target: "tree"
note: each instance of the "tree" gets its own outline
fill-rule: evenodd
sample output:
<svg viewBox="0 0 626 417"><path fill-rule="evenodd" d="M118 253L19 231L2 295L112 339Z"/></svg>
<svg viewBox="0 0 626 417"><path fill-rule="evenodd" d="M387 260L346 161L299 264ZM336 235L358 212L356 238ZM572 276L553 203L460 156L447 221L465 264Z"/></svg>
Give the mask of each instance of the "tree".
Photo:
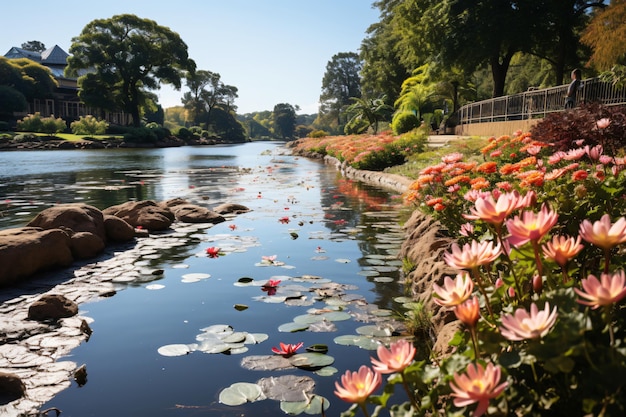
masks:
<svg viewBox="0 0 626 417"><path fill-rule="evenodd" d="M12 87L5 85L0 85L0 120L7 120L12 118L14 112L21 112L28 109L28 104L24 95Z"/></svg>
<svg viewBox="0 0 626 417"><path fill-rule="evenodd" d="M362 64L358 54L351 52L335 54L327 64L325 73L322 82L322 92L320 96L320 115L331 117L340 124L340 116L343 110L351 104L351 98L361 98L360 78L359 73L362 67Z"/></svg>
<svg viewBox="0 0 626 417"><path fill-rule="evenodd" d="M86 104L96 106L115 106L132 115L134 127L140 126L140 106L146 102L148 91L158 89L161 83L172 84L175 88L180 89L183 72L195 69L195 63L188 56L187 47L178 34L148 19L142 19L134 15L125 14L106 19L98 19L87 24L79 36L72 39L66 74L77 77L79 70L89 70L88 74L79 78L80 90L79 95ZM95 96L98 91L107 97L103 100L96 100Z"/></svg>
<svg viewBox="0 0 626 417"><path fill-rule="evenodd" d="M590 23L586 28L582 36L581 41L593 49L589 62L593 66L602 71L610 70L615 65L626 65L626 34L626 1L622 0L614 0L607 8L595 15Z"/></svg>
<svg viewBox="0 0 626 417"><path fill-rule="evenodd" d="M23 43L22 43L21 47L22 49L34 52L42 52L46 50L45 44L39 41L35 40L31 41L30 41Z"/></svg>
<svg viewBox="0 0 626 417"><path fill-rule="evenodd" d="M358 129L355 133L360 133L371 126L373 126L374 134L378 134L378 126L379 122L390 118L393 111L393 107L386 104L386 96L374 99L358 98L352 98L353 102L354 103L347 108L347 113L351 116L346 126L346 129L353 125L358 126L363 126L365 129Z"/></svg>
<svg viewBox="0 0 626 417"><path fill-rule="evenodd" d="M186 84L190 91L185 93L181 101L189 113L190 121L194 124L199 124L202 118L206 120L207 127L212 123L211 116L212 111L218 106L222 106L224 111L229 112L235 109L234 104L234 100L238 97L237 93L238 89L233 86L225 85L221 80L220 74L205 70L189 71L186 76Z"/></svg>
<svg viewBox="0 0 626 417"><path fill-rule="evenodd" d="M292 138L295 131L296 109L291 104L285 103L276 104L273 110L274 133L284 139Z"/></svg>

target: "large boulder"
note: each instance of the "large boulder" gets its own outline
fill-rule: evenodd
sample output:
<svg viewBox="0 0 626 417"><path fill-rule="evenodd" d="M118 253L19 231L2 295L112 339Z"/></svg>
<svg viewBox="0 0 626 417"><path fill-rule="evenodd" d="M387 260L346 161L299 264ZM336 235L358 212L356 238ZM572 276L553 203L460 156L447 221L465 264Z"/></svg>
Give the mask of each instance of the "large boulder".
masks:
<svg viewBox="0 0 626 417"><path fill-rule="evenodd" d="M27 226L34 227L39 227L43 229L54 229L59 228L65 230L70 234L81 232L89 232L101 239L103 243L103 248L106 243L106 236L103 213L95 207L81 203L74 203L70 204L61 204L46 209L39 213Z"/></svg>
<svg viewBox="0 0 626 417"><path fill-rule="evenodd" d="M70 265L74 260L71 249L71 240L69 234L60 229L45 230L33 227L26 227L22 228L0 230L0 286L10 285L22 278L28 277L39 271L50 269L54 267L65 267Z"/></svg>
<svg viewBox="0 0 626 417"><path fill-rule="evenodd" d="M250 209L243 205L232 203L226 203L219 205L213 209L216 212L223 215L226 214L240 214L245 213L250 211Z"/></svg>
<svg viewBox="0 0 626 417"><path fill-rule="evenodd" d="M134 227L124 220L116 216L108 215L104 214L104 224L106 233L108 240L118 242L123 242L132 240L135 236L135 231Z"/></svg>
<svg viewBox="0 0 626 417"><path fill-rule="evenodd" d="M94 234L89 232L76 232L71 237L71 247L73 256L77 259L88 259L96 256L104 250L105 246L103 240Z"/></svg>
<svg viewBox="0 0 626 417"><path fill-rule="evenodd" d="M165 230L169 228L175 219L173 212L168 208L162 206L151 200L133 201L106 208L103 212L106 215L112 215L121 218L135 228L139 227L144 229L158 231Z"/></svg>
<svg viewBox="0 0 626 417"><path fill-rule="evenodd" d="M60 294L46 294L41 297L30 306L28 312L28 319L39 321L48 320L57 320L61 318L65 318L75 316L78 312L78 306L75 302Z"/></svg>
<svg viewBox="0 0 626 417"><path fill-rule="evenodd" d="M11 373L4 372L0 372L0 404L7 403L20 398L24 396L26 390L25 385L19 376L15 374Z"/></svg>

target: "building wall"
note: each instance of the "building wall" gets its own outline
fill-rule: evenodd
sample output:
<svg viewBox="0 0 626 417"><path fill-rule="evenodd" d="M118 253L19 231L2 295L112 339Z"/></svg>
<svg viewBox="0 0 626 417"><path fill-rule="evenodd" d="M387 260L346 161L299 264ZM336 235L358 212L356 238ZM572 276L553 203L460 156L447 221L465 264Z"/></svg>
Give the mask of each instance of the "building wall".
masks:
<svg viewBox="0 0 626 417"><path fill-rule="evenodd" d="M515 131L520 130L524 132L528 131L542 119L527 119L525 120L495 122L491 122L467 124L456 126L454 133L461 136L493 136L497 137L505 135L512 135Z"/></svg>

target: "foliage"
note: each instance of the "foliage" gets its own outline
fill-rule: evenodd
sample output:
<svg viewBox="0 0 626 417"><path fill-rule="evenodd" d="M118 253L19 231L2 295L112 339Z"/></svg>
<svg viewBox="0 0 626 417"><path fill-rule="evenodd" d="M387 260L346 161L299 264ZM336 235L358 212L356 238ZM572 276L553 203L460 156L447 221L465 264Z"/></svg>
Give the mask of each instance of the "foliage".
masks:
<svg viewBox="0 0 626 417"><path fill-rule="evenodd" d="M414 113L410 111L401 111L395 113L392 121L391 126L393 130L396 135L402 134L410 131L420 126L419 117Z"/></svg>
<svg viewBox="0 0 626 417"><path fill-rule="evenodd" d="M27 101L36 98L47 98L51 97L57 84L49 69L40 64L28 59L10 59L0 56L0 86L7 86L13 88L23 94Z"/></svg>
<svg viewBox="0 0 626 417"><path fill-rule="evenodd" d="M592 48L593 52L588 63L601 70L609 70L616 64L626 65L626 46L623 41L626 35L626 3L622 1L612 1L605 9L597 13L586 28L581 38L581 42Z"/></svg>
<svg viewBox="0 0 626 417"><path fill-rule="evenodd" d="M340 117L346 107L351 104L350 100L355 97L360 99L361 95L360 77L359 73L362 67L362 63L357 53L349 52L335 54L327 64L325 73L322 80L322 91L320 97L320 107L319 112L321 118L341 124Z"/></svg>
<svg viewBox="0 0 626 417"><path fill-rule="evenodd" d="M175 133L175 136L183 140L183 141L187 141L193 137L195 135L188 128L182 127Z"/></svg>
<svg viewBox="0 0 626 417"><path fill-rule="evenodd" d="M307 137L314 138L320 138L325 137L329 135L329 133L323 130L314 130L308 134Z"/></svg>
<svg viewBox="0 0 626 417"><path fill-rule="evenodd" d="M131 143L153 143L157 142L158 138L156 131L152 129L145 127L141 127L129 129L124 135L124 141Z"/></svg>
<svg viewBox="0 0 626 417"><path fill-rule="evenodd" d="M20 112L24 111L28 109L28 104L24 95L17 90L11 87L4 85L0 85L0 118L8 118L12 116L14 112Z"/></svg>
<svg viewBox="0 0 626 417"><path fill-rule="evenodd" d="M586 145L592 146L602 145L605 150L615 154L624 144L624 131L626 131L626 108L619 106L606 106L596 103L582 105L574 111L551 113L534 126L531 131L533 137L544 143L549 143L556 150L566 151L575 147L577 141L584 140ZM597 122L602 119L607 119L611 121L607 127L600 129Z"/></svg>
<svg viewBox="0 0 626 417"><path fill-rule="evenodd" d="M21 44L21 48L29 51L38 52L42 52L46 50L45 44L39 41L35 40L31 41L29 41Z"/></svg>
<svg viewBox="0 0 626 417"><path fill-rule="evenodd" d="M273 112L274 134L283 139L292 138L294 134L295 128L296 110L291 104L285 103L280 103L274 106Z"/></svg>
<svg viewBox="0 0 626 417"><path fill-rule="evenodd" d="M190 91L185 93L182 99L184 107L188 112L189 117L188 121L195 124L199 124L203 120L207 127L212 123L211 115L216 106L221 106L225 111L230 111L233 106L234 100L238 97L237 93L238 89L234 86L226 85L222 82L220 74L204 70L194 70L187 73L186 78L186 84Z"/></svg>
<svg viewBox="0 0 626 417"><path fill-rule="evenodd" d="M351 97L353 103L345 109L349 119L345 127L347 133L361 133L373 126L374 134L378 134L379 122L384 120L388 120L393 111L393 107L386 104L386 97L384 96L374 99L369 99L360 97Z"/></svg>
<svg viewBox="0 0 626 417"><path fill-rule="evenodd" d="M50 135L65 131L67 127L66 123L63 119L52 116L48 117L43 117L39 113L29 114L21 120L17 122L17 131L25 131L42 133L46 133Z"/></svg>
<svg viewBox="0 0 626 417"><path fill-rule="evenodd" d="M70 126L72 133L80 135L97 135L105 133L109 125L105 120L97 120L93 115L88 115L86 116L80 116L79 120L71 122Z"/></svg>
<svg viewBox="0 0 626 417"><path fill-rule="evenodd" d="M106 19L96 19L85 26L80 35L72 40L66 71L67 75L78 75L80 70L95 69L79 78L80 90L79 95L86 104L105 109L121 109L132 115L134 127L139 127L141 122L140 107L153 100L148 90L158 89L161 83L171 84L176 88L180 88L183 71L195 69L195 63L188 57L186 44L181 40L178 34L148 19L142 19L134 15L125 14Z"/></svg>

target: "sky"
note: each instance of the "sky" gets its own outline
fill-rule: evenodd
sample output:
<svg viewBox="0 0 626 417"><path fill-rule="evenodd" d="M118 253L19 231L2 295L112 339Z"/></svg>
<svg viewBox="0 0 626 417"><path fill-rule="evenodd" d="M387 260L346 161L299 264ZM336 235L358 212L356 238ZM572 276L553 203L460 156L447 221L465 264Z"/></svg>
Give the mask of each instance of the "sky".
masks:
<svg viewBox="0 0 626 417"><path fill-rule="evenodd" d="M110 0L94 2L67 0L60 2L30 0L27 7L20 1L3 2L0 30L0 54L4 55L13 47L32 40L43 42L47 48L57 45L68 53L72 38L78 36L90 21L127 13L153 20L179 34L188 47L189 56L196 62L197 68L220 74L222 83L238 87L238 97L235 101L239 114L273 109L276 104L287 103L300 107L299 115L316 113L326 66L335 54L343 52L358 52L368 26L379 21L379 10L371 7L373 0L171 0L167 1L125 0ZM156 92L163 108L181 105L180 99L186 90L184 84L179 92L166 85Z"/></svg>

